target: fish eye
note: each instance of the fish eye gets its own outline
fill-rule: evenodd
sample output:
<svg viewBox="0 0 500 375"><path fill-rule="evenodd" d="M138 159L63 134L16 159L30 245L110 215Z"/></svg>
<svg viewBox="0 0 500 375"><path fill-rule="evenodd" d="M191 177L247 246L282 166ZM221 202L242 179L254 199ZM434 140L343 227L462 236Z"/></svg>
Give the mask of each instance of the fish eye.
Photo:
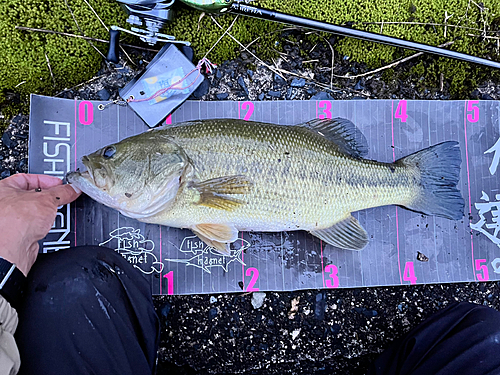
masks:
<svg viewBox="0 0 500 375"><path fill-rule="evenodd" d="M113 146L108 146L103 150L102 155L105 159L109 159L113 157L115 155L116 151L115 147Z"/></svg>

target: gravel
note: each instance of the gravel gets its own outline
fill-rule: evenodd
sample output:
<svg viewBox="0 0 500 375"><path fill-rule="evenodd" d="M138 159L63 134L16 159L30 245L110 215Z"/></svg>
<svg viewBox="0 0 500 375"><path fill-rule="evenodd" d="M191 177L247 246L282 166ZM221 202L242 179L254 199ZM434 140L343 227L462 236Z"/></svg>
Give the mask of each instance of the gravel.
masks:
<svg viewBox="0 0 500 375"><path fill-rule="evenodd" d="M467 301L487 305L500 311L500 282L326 290L311 290L297 292L179 296L154 296L155 306L161 321L161 339L157 374L297 374L301 373L322 374L363 374L373 359L396 338L403 334L436 311L455 301ZM276 61L276 66L292 74L275 73L243 51L238 59L222 63L197 91L194 97L203 100L338 100L378 98L443 99L451 98L446 81L441 87L418 88L410 79L387 83L381 79L383 72L352 80L334 80L330 86L332 76L322 68L331 66L330 47L320 44L313 49L283 42L287 57ZM144 62L137 69L128 67L123 60L118 66L104 66L92 82L60 93L60 97L81 99L110 100L119 99L117 91L139 73L153 56L149 53L132 53L134 59ZM10 120L10 124L0 139L0 179L27 170L28 144L28 116L20 115ZM469 97L486 100L500 99L500 85L496 82L489 81L481 83ZM352 63L345 57L335 59L334 71L336 75L359 74L367 70L362 64ZM406 70L421 60L416 59L395 68L395 72ZM301 57L300 49L308 50L309 56ZM304 62L312 59L318 60L315 66ZM431 61L432 57L424 57L423 62Z"/></svg>

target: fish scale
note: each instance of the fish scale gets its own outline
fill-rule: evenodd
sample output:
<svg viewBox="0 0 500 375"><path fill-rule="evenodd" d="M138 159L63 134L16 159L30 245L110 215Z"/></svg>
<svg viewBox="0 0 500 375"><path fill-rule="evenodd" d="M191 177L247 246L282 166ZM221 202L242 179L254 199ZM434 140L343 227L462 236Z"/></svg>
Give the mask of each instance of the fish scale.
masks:
<svg viewBox="0 0 500 375"><path fill-rule="evenodd" d="M189 197L182 199L171 211L163 213L152 219L187 227L187 221L193 219L199 222L224 223L234 223L239 230L275 231L295 229L299 228L309 230L326 228L347 216L350 212L386 204L404 204L412 189L407 189L396 195L394 189L397 185L397 176L406 171L397 166L397 173L391 172L385 163L369 163L370 168L363 168L368 161L355 159L338 151L336 145L305 128L264 124L257 124L234 120L230 121L196 122L160 131L173 137L173 141L183 149L192 160L201 181L222 176L246 174L254 184L250 193L238 196L245 204L230 212L221 212L213 208L193 205ZM348 181L359 181L358 184L349 185ZM369 183L372 187L366 188L363 184ZM338 174L344 178L339 183ZM386 184L376 184L384 179Z"/></svg>
<svg viewBox="0 0 500 375"><path fill-rule="evenodd" d="M190 229L205 242L224 254L228 254L229 244L237 239L238 230L271 232L295 230L306 230L328 243L341 248L360 250L368 244L368 234L350 213L373 207L395 204L423 213L458 220L463 216L464 201L456 187L460 173L460 152L456 142L443 142L389 164L363 159L367 151L366 139L350 121L343 119L315 120L296 126L286 126L231 119L216 119L187 122L133 136L83 158L89 173L71 172L67 179L95 199L119 210L123 214L145 222Z"/></svg>

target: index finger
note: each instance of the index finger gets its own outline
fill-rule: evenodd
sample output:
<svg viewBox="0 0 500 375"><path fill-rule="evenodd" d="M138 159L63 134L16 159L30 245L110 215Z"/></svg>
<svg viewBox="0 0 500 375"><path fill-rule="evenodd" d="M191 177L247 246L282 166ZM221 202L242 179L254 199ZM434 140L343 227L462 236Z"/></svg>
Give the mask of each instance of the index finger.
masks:
<svg viewBox="0 0 500 375"><path fill-rule="evenodd" d="M62 180L56 177L40 174L24 174L22 173L9 177L3 181L13 187L24 190L33 190L39 188L44 189L48 189L62 184Z"/></svg>
<svg viewBox="0 0 500 375"><path fill-rule="evenodd" d="M45 191L54 197L57 202L57 206L68 204L72 202L78 198L81 193L77 193L71 185L67 184L65 185L61 185L53 187Z"/></svg>

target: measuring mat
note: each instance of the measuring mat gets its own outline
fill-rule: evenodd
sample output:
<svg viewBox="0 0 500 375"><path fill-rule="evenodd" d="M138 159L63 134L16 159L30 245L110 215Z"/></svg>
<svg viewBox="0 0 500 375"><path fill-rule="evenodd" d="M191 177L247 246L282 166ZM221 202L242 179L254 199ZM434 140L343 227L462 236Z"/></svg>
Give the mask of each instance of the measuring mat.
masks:
<svg viewBox="0 0 500 375"><path fill-rule="evenodd" d="M49 235L41 243L41 252L50 252L78 245L100 245L115 249L150 280L152 294L187 294L253 291L285 291L303 289L376 286L496 280L500 280L500 171L498 167L500 159L500 101L450 101L354 100L343 101L185 102L165 122L171 124L190 120L216 118L236 118L287 125L295 125L317 118L344 117L354 122L367 138L369 146L368 158L384 162L390 162L443 141L459 141L462 159L460 179L458 186L465 201L465 217L458 221L423 215L395 206L380 207L352 213L367 231L370 241L366 248L360 251L342 250L326 244L306 232L258 233L240 232L241 240L234 242L229 256L219 255L193 235L192 231L141 223L83 196L71 205L61 207ZM42 173L63 178L67 171L84 168L80 158L106 145L147 130L145 123L128 106L110 105L99 111L98 106L104 102L71 100L31 95L29 173Z"/></svg>

